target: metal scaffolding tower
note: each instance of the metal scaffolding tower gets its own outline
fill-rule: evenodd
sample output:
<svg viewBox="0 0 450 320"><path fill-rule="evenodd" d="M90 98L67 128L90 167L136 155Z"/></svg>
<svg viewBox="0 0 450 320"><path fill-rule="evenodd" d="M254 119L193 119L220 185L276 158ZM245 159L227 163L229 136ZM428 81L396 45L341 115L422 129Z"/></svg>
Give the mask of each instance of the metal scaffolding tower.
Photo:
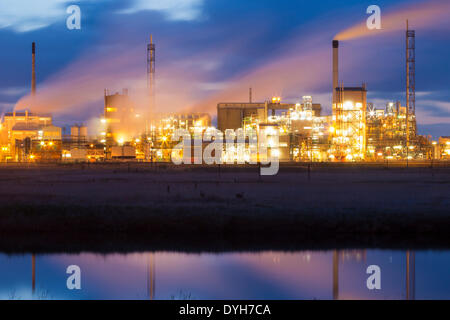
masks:
<svg viewBox="0 0 450 320"><path fill-rule="evenodd" d="M153 111L154 113L155 103L155 44L154 44L152 39L152 35L150 35L150 42L147 47L147 85L149 92L150 110L149 110L150 115Z"/></svg>
<svg viewBox="0 0 450 320"><path fill-rule="evenodd" d="M406 99L407 115L406 119L407 123L407 135L408 143L410 136L416 136L416 128L415 121L415 55L415 30L409 30L409 24L407 19L406 42Z"/></svg>

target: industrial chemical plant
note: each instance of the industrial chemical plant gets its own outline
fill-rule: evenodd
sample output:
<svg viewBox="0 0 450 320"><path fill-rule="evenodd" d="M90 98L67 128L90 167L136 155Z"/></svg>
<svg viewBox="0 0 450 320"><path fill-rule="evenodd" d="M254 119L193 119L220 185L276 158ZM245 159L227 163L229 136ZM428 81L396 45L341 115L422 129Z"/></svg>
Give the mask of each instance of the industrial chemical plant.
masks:
<svg viewBox="0 0 450 320"><path fill-rule="evenodd" d="M271 154L276 154L280 161L309 162L372 162L394 160L450 160L450 137L442 137L433 142L429 137L418 135L416 121L415 94L415 31L406 28L406 106L397 101L387 101L383 109L376 108L367 98L368 89L366 83L356 87L345 87L339 77L339 41L332 40L332 92L331 115L323 114L322 104L314 103L313 96L305 95L300 102L286 103L279 96L262 102L252 102L252 89L250 89L248 102L221 102L217 104L217 129L224 133L241 128L245 132L251 130L255 132L267 131L276 132L279 137L279 142ZM121 93L104 91L104 107L100 119L99 135L89 134L86 125L72 126L66 135L62 128L52 125L52 115L34 113L31 105L29 110L7 112L3 114L0 130L1 162L62 162L131 161L170 161L173 156L173 147L180 142L171 140L176 129L186 129L192 136L216 129L212 126L211 115L204 113L180 113L164 114L160 112L155 103L155 45L151 36L147 49L147 79L149 107L147 114L139 114L126 88ZM35 55L37 47L32 43L32 74L31 97L36 95ZM222 158L237 160L234 149L227 150L225 143Z"/></svg>

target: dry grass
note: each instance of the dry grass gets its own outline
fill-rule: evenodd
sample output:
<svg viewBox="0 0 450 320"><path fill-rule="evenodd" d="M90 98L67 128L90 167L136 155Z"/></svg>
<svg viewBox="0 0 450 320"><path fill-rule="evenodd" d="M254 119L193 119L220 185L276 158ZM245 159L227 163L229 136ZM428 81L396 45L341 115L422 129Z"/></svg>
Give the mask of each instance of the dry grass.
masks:
<svg viewBox="0 0 450 320"><path fill-rule="evenodd" d="M128 165L112 164L95 166L68 165L64 166L0 167L0 249L5 250L85 250L94 247L101 251L128 249L169 248L181 250L278 249L337 246L341 244L354 246L419 245L448 246L450 226L450 169L446 167L436 168L421 167L388 169L378 166L314 166L309 180L305 168L298 166L283 166L277 176L260 178L255 168L222 168L219 175L217 168L177 167L166 166L157 168L143 164Z"/></svg>

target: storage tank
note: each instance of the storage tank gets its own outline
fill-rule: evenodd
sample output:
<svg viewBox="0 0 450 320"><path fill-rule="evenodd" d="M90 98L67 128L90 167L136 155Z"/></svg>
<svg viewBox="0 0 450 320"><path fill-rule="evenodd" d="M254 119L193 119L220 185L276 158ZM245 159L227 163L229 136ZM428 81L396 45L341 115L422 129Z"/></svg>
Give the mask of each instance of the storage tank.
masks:
<svg viewBox="0 0 450 320"><path fill-rule="evenodd" d="M78 139L79 135L79 127L75 126L72 126L71 129L71 135L72 139Z"/></svg>
<svg viewBox="0 0 450 320"><path fill-rule="evenodd" d="M88 134L86 133L88 133L87 128L86 126L82 126L80 127L79 128L79 132L80 140L86 141L87 139Z"/></svg>

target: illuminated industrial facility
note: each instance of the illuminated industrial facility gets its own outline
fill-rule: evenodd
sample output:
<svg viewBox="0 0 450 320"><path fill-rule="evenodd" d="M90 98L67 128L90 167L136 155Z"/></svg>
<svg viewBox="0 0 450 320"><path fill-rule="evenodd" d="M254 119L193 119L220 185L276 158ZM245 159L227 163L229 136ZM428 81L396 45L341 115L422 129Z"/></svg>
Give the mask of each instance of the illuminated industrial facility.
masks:
<svg viewBox="0 0 450 320"><path fill-rule="evenodd" d="M251 127L261 131L269 125L273 125L273 129L278 131L280 139L279 149L280 161L328 161L351 162L364 161L449 159L449 147L448 138L441 137L437 143L417 134L415 107L415 32L407 28L406 34L407 44L406 50L407 82L407 106L401 106L400 102L387 102L384 109L375 109L372 103L367 101L367 88L366 83L359 87L344 87L339 80L339 43L336 39L332 42L333 58L332 80L333 84L332 115L321 115L321 105L312 103L312 96L303 96L303 103L288 104L282 103L280 97L275 97L270 101L259 103L219 103L217 107L218 119L218 128L221 130Z"/></svg>
<svg viewBox="0 0 450 320"><path fill-rule="evenodd" d="M406 107L399 102L387 101L385 108L377 109L367 98L368 89L365 83L357 87L345 87L339 78L339 41L332 40L332 95L331 114L324 115L320 104L314 103L314 97L305 94L300 102L284 103L280 96L260 102L253 102L251 88L248 102L220 102L217 106L217 129L226 135L234 130L277 133L279 140L275 149L271 151L280 161L309 162L346 162L400 160L450 160L450 137L442 137L437 141L432 141L428 138L417 134L415 102L415 32L406 28L406 68ZM147 79L149 102L145 114L138 113L127 89L120 93L111 93L105 89L103 112L100 116L99 133L88 135L87 127L81 124L70 127L70 134L61 134L63 129L53 126L51 115L38 115L28 110L8 112L3 115L0 130L1 162L73 161L170 161L173 154L172 149L178 142L171 139L176 129L185 129L193 136L212 130L211 115L204 113L159 113L155 101L155 45L151 36L147 50ZM36 95L35 57L36 46L32 44L32 96ZM224 143L223 162L235 159L234 150L227 150ZM248 150L243 154L246 162L251 156Z"/></svg>

